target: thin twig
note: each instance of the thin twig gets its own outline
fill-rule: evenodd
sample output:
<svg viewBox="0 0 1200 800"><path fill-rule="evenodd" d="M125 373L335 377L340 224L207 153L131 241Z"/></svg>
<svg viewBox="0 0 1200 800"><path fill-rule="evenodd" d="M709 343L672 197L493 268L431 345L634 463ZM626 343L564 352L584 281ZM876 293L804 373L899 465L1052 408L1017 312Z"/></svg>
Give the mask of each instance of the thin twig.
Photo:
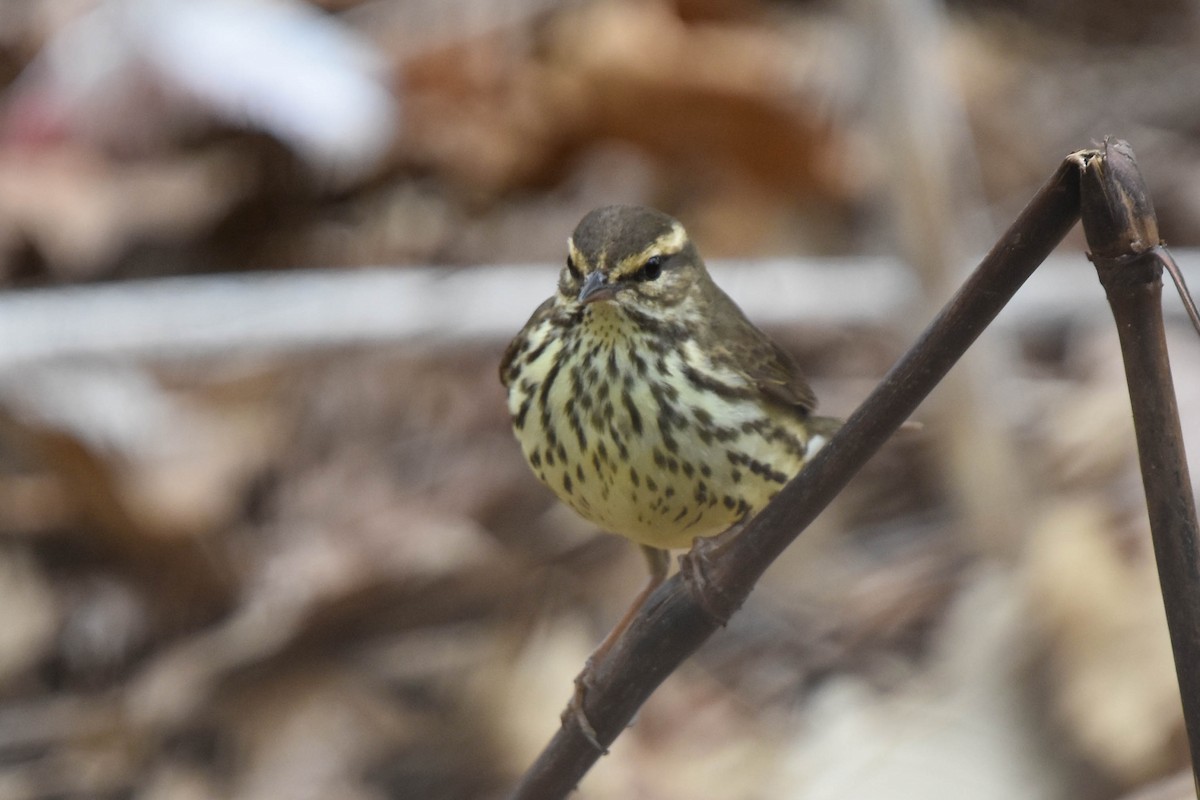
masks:
<svg viewBox="0 0 1200 800"><path fill-rule="evenodd" d="M1171 276L1183 304L1184 309L1195 330L1200 334L1200 313L1187 287L1182 271L1169 251L1163 247L1158 249L1158 256L1163 266Z"/></svg>

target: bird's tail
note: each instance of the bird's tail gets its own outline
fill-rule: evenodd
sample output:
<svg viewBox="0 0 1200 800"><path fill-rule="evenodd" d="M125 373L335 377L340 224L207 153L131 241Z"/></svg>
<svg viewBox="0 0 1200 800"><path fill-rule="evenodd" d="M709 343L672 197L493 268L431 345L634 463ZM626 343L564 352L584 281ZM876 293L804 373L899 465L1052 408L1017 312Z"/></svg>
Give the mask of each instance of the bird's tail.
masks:
<svg viewBox="0 0 1200 800"><path fill-rule="evenodd" d="M826 444L843 424L844 420L835 417L813 416L808 419L807 423L808 439L809 443L806 457L810 457Z"/></svg>

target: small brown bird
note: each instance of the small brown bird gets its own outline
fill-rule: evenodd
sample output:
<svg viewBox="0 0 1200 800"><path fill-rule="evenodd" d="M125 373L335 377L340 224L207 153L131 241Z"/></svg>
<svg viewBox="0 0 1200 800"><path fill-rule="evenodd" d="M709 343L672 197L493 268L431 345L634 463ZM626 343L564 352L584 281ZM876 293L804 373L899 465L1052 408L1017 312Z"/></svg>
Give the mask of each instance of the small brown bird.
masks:
<svg viewBox="0 0 1200 800"><path fill-rule="evenodd" d="M500 367L517 440L537 477L588 521L640 544L651 567L651 580L629 613L593 656L605 651L642 601L667 576L669 549L686 547L696 538L721 534L764 507L837 427L837 420L811 416L817 401L790 356L753 325L712 279L681 224L660 211L636 206L608 206L587 213L568 240L568 256L555 293L538 308L507 349Z"/></svg>

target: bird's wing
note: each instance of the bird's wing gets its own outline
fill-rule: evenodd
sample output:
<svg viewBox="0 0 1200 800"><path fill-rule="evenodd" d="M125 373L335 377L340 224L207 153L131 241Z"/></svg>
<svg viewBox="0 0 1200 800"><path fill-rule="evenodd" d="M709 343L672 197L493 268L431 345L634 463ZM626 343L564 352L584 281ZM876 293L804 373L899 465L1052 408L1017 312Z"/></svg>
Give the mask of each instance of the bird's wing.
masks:
<svg viewBox="0 0 1200 800"><path fill-rule="evenodd" d="M739 360L747 374L757 387L767 398L782 405L793 408L806 415L816 408L816 398L791 356L755 327L749 326L755 336L748 337L744 352Z"/></svg>
<svg viewBox="0 0 1200 800"><path fill-rule="evenodd" d="M805 416L816 408L816 398L791 356L748 320L734 302L718 288L714 286L716 299L714 312L711 316L714 323L708 334L714 339L715 350L723 352L728 360L726 365L740 372L769 400Z"/></svg>

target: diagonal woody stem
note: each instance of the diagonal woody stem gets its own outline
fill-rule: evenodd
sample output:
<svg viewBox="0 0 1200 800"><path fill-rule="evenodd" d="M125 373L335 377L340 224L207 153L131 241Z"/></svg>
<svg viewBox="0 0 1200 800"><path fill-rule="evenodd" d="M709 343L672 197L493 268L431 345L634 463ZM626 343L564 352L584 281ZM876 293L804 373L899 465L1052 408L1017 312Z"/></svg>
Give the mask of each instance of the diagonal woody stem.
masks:
<svg viewBox="0 0 1200 800"><path fill-rule="evenodd" d="M814 519L925 398L1079 219L1083 201L1101 187L1083 179L1087 169L1106 163L1110 148L1082 151L1069 155L917 341L819 453L742 532L719 546L696 549L684 558L684 569L652 594L623 634L595 666L583 709L603 747L611 744L658 685L739 608L763 572ZM601 755L576 724L568 723L558 730L511 795L513 800L545 800L566 796ZM1115 224L1111 216L1097 215L1089 224L1103 231ZM1200 650L1179 666L1198 673ZM1177 469L1183 454L1181 447L1167 454ZM1181 578L1199 592L1200 582L1191 572ZM1118 241L1121 235L1109 232L1107 239ZM1195 512L1190 516L1194 545ZM1145 435L1159 435L1157 426ZM1180 489L1174 482L1166 493Z"/></svg>

